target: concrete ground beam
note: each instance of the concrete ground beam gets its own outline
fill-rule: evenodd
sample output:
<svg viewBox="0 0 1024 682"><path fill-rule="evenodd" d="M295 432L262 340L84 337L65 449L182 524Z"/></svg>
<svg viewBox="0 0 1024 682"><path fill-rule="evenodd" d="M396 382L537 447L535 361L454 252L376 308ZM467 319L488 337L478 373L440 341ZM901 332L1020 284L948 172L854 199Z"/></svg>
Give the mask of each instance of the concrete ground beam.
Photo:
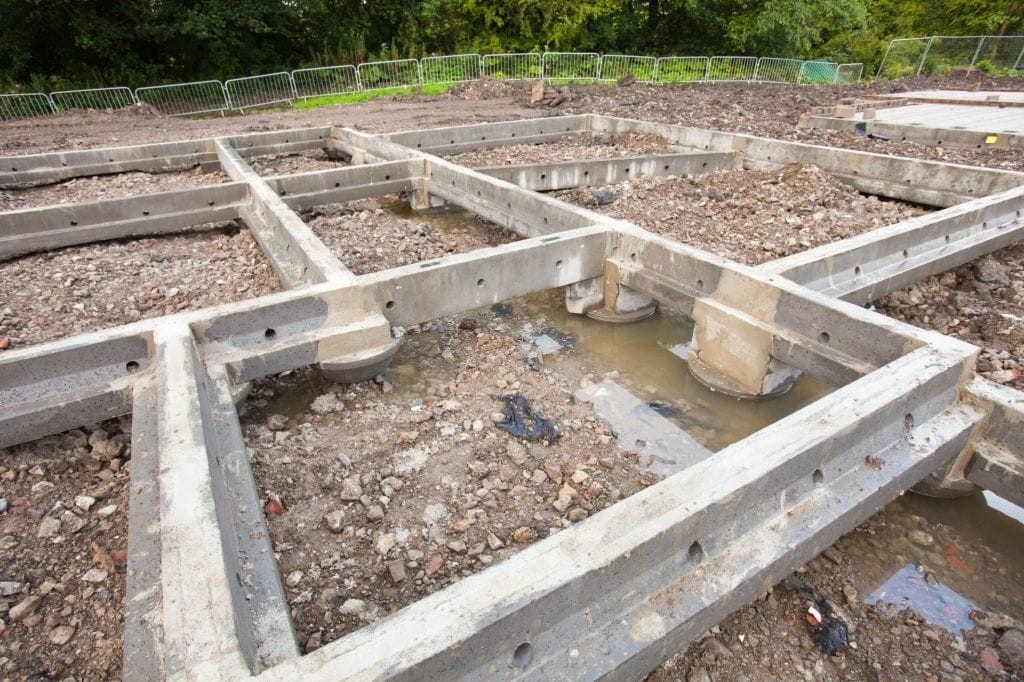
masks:
<svg viewBox="0 0 1024 682"><path fill-rule="evenodd" d="M60 182L71 178L134 171L157 172L199 166L214 170L217 165L217 157L211 141L201 139L175 142L15 156L0 157L0 188Z"/></svg>
<svg viewBox="0 0 1024 682"><path fill-rule="evenodd" d="M152 383L141 387L155 389L155 400L143 398L136 403L143 428L133 432L133 443L148 455L156 452L157 470L156 486L159 493L159 553L135 557L133 569L149 576L159 575L159 609L152 613L153 599L142 598L135 587L126 605L126 643L140 643L141 653L150 655L148 662L140 661L139 677L156 678L220 679L237 676L256 658L251 637L240 624L232 584L234 580L226 565L214 494L215 451L210 451L215 435L207 394L209 381L187 325L164 325L155 334L155 359ZM155 540L143 539L145 549L155 551ZM150 627L155 636L135 630Z"/></svg>
<svg viewBox="0 0 1024 682"><path fill-rule="evenodd" d="M5 447L80 426L127 414L131 409L130 387L139 374L150 365L151 337L143 330L123 329L76 336L63 341L0 353L0 447Z"/></svg>
<svg viewBox="0 0 1024 682"><path fill-rule="evenodd" d="M724 133L628 119L592 115L592 129L613 133L635 131L658 135L687 148L724 152L737 151L744 155L743 167L749 170L773 170L789 164L813 164L850 184L862 192L933 206L947 207L976 198L998 193L1024 184L1024 173L958 165L762 138L746 135Z"/></svg>
<svg viewBox="0 0 1024 682"><path fill-rule="evenodd" d="M264 180L292 210L300 210L331 203L339 203L380 196L393 193L413 191L422 184L423 164L417 161L395 161L383 163L354 166L335 170L269 177Z"/></svg>
<svg viewBox="0 0 1024 682"><path fill-rule="evenodd" d="M261 675L265 680L402 679L636 679L857 525L963 446L976 415L954 406L962 358L925 348L892 363L884 386L868 379L851 384L699 463L620 502L597 515L537 543L493 567L419 601L388 618ZM807 424L830 424L829 429L807 429Z"/></svg>
<svg viewBox="0 0 1024 682"><path fill-rule="evenodd" d="M242 158L265 155L293 154L320 149L328 149L332 129L329 125L320 127L293 129L229 136L221 139L238 152Z"/></svg>
<svg viewBox="0 0 1024 682"><path fill-rule="evenodd" d="M248 187L242 183L170 191L119 199L112 199L12 211L0 213L0 260L37 252L94 242L130 237L171 233L206 223L229 221L238 218L240 208L248 199Z"/></svg>
<svg viewBox="0 0 1024 682"><path fill-rule="evenodd" d="M589 131L589 115L571 115L566 116L444 127L379 135L381 139L407 148L438 155L448 155L474 150L521 144L535 144L549 142Z"/></svg>
<svg viewBox="0 0 1024 682"><path fill-rule="evenodd" d="M255 172L224 139L217 139L214 144L223 169L235 181L248 183L251 200L249 205L241 208L242 217L255 236L283 285L290 288L330 281L343 282L352 280L354 276L314 234L311 230Z"/></svg>
<svg viewBox="0 0 1024 682"><path fill-rule="evenodd" d="M763 272L781 276L827 295L862 304L908 286L930 275L937 274L1024 239L1024 185L987 197L979 198L939 212L922 216L766 263L757 268Z"/></svg>
<svg viewBox="0 0 1024 682"><path fill-rule="evenodd" d="M974 377L963 389L963 400L984 416L975 429L969 445L959 455L926 477L916 489L925 494L941 497L955 497L987 489L1019 505L1024 505L1024 393L995 383L980 377Z"/></svg>
<svg viewBox="0 0 1024 682"><path fill-rule="evenodd" d="M709 152L692 152L688 153L622 157L618 158L499 166L478 167L473 170L489 176L501 179L531 191L548 191L589 186L596 186L617 184L635 177L698 174L732 169L740 158L735 153Z"/></svg>

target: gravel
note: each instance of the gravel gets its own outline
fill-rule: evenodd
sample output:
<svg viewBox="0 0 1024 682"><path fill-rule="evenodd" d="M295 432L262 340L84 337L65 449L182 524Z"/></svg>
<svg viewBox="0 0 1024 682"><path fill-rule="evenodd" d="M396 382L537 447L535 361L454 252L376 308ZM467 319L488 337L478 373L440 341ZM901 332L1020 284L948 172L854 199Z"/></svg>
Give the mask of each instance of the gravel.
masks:
<svg viewBox="0 0 1024 682"><path fill-rule="evenodd" d="M517 235L464 211L429 211L416 215L395 196L378 199L319 206L299 213L312 230L349 269L359 275L510 242L519 239Z"/></svg>
<svg viewBox="0 0 1024 682"><path fill-rule="evenodd" d="M346 162L330 159L323 150L313 150L307 152L291 154L266 155L246 158L247 163L259 174L265 176L283 175L336 169L350 165Z"/></svg>
<svg viewBox="0 0 1024 682"><path fill-rule="evenodd" d="M0 514L0 675L7 679L119 679L122 653L131 443L131 422L127 418L68 432L0 451L0 496L9 500L10 508Z"/></svg>
<svg viewBox="0 0 1024 682"><path fill-rule="evenodd" d="M474 167L524 164L529 163L554 162L596 158L613 158L642 155L670 153L672 149L667 141L655 135L631 132L617 135L602 133L584 133L542 144L513 145L465 152L451 156L450 160L465 166Z"/></svg>
<svg viewBox="0 0 1024 682"><path fill-rule="evenodd" d="M58 183L21 189L0 190L0 210L7 210L128 197L141 194L160 192L229 182L230 178L221 171L205 172L198 167L189 170L154 173L136 172L76 178Z"/></svg>
<svg viewBox="0 0 1024 682"><path fill-rule="evenodd" d="M0 263L0 350L22 347L70 335L99 330L144 319L261 296L280 290L279 282L251 233L233 223L203 226L189 232L152 238L105 242L26 256Z"/></svg>
<svg viewBox="0 0 1024 682"><path fill-rule="evenodd" d="M898 201L888 201L865 195L814 165L793 165L770 171L733 170L681 177L644 177L597 189L614 194L614 201L606 204L590 187L560 193L560 198L636 224L657 234L751 265L755 265L926 213L925 209Z"/></svg>

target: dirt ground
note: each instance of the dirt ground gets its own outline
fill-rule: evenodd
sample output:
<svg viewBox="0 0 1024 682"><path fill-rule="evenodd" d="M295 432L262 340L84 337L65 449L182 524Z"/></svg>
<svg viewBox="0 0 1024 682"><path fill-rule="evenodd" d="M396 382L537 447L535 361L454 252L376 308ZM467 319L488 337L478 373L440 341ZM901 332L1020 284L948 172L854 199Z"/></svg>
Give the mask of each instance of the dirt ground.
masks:
<svg viewBox="0 0 1024 682"><path fill-rule="evenodd" d="M470 221L463 220L463 213L438 212L414 216L399 195L388 195L377 199L319 206L300 211L300 215L313 231L353 273L360 275L491 246L495 246L518 239L517 235L478 217Z"/></svg>
<svg viewBox="0 0 1024 682"><path fill-rule="evenodd" d="M513 326L496 314L474 313L409 329L409 341L384 378L350 387L330 386L308 370L258 382L242 420L261 492L279 498L286 512L268 521L302 646L311 650L572 524L653 482L588 405L570 399L587 369L568 360L537 366ZM816 647L804 619L808 596L784 586L734 614L652 674L658 680L811 679L1019 679L1024 672L1021 590L1023 560L1011 541L974 534L974 527L993 523L991 514L966 529L907 497L894 503L797 572L837 607L850 627L850 647L831 657ZM113 679L119 676L130 421L94 426L0 452L0 675ZM924 78L869 86L821 87L727 84L674 87L574 87L557 110L523 105L521 84L473 83L451 94L304 111L194 120L155 116L142 111L68 113L45 119L0 123L0 153L19 154L329 124L383 131L593 112L997 168L1024 170L1019 152L944 149L794 128L801 112L859 94L929 88L1023 89L1024 81L975 77L939 81ZM147 317L276 291L273 275L248 233L223 226L202 232L76 248L0 263L0 339L15 347ZM600 208L676 238L753 264L914 215L922 208L861 196L812 166L715 178L642 179L611 187L617 201ZM891 295L877 304L891 315L986 346L978 371L1020 389L1024 253L1018 245ZM366 272L510 240L491 226L455 227L394 212L386 201L315 207L302 216L355 272ZM901 562L919 565L993 614L962 642L912 612L868 605L863 599ZM224 181L222 176L191 171L181 175L130 174L0 194L4 210ZM550 444L520 442L494 427L502 403L491 395L526 394L541 415L556 419L563 437ZM314 153L250 160L262 174L298 172L340 165ZM766 235L718 236L710 228L724 213L733 222L777 226ZM504 162L550 153L557 145L455 158L461 163ZM600 156L658 152L657 140L634 140ZM589 190L562 196L592 208ZM752 201L754 191L769 198L769 206Z"/></svg>
<svg viewBox="0 0 1024 682"><path fill-rule="evenodd" d="M121 670L127 541L131 422L128 418L45 438L0 452L0 579L0 674L6 679L66 679L92 680L119 679Z"/></svg>

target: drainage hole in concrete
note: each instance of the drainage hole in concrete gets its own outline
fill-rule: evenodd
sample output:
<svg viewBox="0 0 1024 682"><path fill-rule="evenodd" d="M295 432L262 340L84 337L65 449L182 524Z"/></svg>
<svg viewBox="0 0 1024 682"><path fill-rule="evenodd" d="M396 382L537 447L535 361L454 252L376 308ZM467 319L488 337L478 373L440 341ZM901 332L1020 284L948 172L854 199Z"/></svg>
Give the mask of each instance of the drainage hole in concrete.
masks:
<svg viewBox="0 0 1024 682"><path fill-rule="evenodd" d="M862 271L860 266L855 266L854 270L854 274L857 276L861 275Z"/></svg>
<svg viewBox="0 0 1024 682"><path fill-rule="evenodd" d="M950 235L946 234L944 238L945 242L949 243L951 239Z"/></svg>
<svg viewBox="0 0 1024 682"><path fill-rule="evenodd" d="M534 655L534 650L532 646L529 642L525 642L517 646L513 654L513 663L515 667L522 668L526 668L532 663Z"/></svg>
<svg viewBox="0 0 1024 682"><path fill-rule="evenodd" d="M211 200L211 201L208 202L208 206L212 207L213 206L215 205L215 202Z"/></svg>
<svg viewBox="0 0 1024 682"><path fill-rule="evenodd" d="M815 485L820 485L823 481L824 477L823 472L819 469L815 469L812 474L812 480Z"/></svg>
<svg viewBox="0 0 1024 682"><path fill-rule="evenodd" d="M546 178L546 174L541 174L540 177L541 180L545 180Z"/></svg>
<svg viewBox="0 0 1024 682"><path fill-rule="evenodd" d="M340 182L336 182L335 185L336 188L339 188L340 186Z"/></svg>
<svg viewBox="0 0 1024 682"><path fill-rule="evenodd" d="M909 257L909 250L904 249L902 253L903 253L903 258L905 259Z"/></svg>
<svg viewBox="0 0 1024 682"><path fill-rule="evenodd" d="M140 368L140 364L136 361L133 360L126 363L125 368L128 373L133 373L137 372Z"/></svg>
<svg viewBox="0 0 1024 682"><path fill-rule="evenodd" d="M485 279L481 278L477 280L477 286L479 287L483 287L485 283Z"/></svg>
<svg viewBox="0 0 1024 682"><path fill-rule="evenodd" d="M147 210L144 210L142 213L143 216L149 216L150 214L151 213Z"/></svg>
<svg viewBox="0 0 1024 682"><path fill-rule="evenodd" d="M821 332L818 338L819 342L823 344L828 344L830 341L830 335L826 332Z"/></svg>
<svg viewBox="0 0 1024 682"><path fill-rule="evenodd" d="M391 176L389 175L385 175L385 180L390 180L391 178Z"/></svg>
<svg viewBox="0 0 1024 682"><path fill-rule="evenodd" d="M913 429L914 425L914 418L912 413L907 413L904 418L904 424L907 430Z"/></svg>
<svg viewBox="0 0 1024 682"><path fill-rule="evenodd" d="M558 260L557 262L556 260L555 267L556 269L560 269L563 265L563 261L562 260Z"/></svg>
<svg viewBox="0 0 1024 682"><path fill-rule="evenodd" d="M669 165L667 164L665 165L664 166L664 170L668 171L669 169Z"/></svg>
<svg viewBox="0 0 1024 682"><path fill-rule="evenodd" d="M704 555L703 548L699 542L695 541L690 546L688 550L688 557L690 561L697 563L703 562Z"/></svg>
<svg viewBox="0 0 1024 682"><path fill-rule="evenodd" d="M267 328L264 333L264 337L269 340L275 338L277 333L275 329L271 328Z"/></svg>
<svg viewBox="0 0 1024 682"><path fill-rule="evenodd" d="M388 309L393 309L395 306L395 301L391 300L390 300L386 302L385 307Z"/></svg>
<svg viewBox="0 0 1024 682"><path fill-rule="evenodd" d="M78 225L77 221L71 220L70 223L71 226L76 226Z"/></svg>
<svg viewBox="0 0 1024 682"><path fill-rule="evenodd" d="M699 290L703 290L704 288L704 283L702 279L698 279L696 283L696 285Z"/></svg>

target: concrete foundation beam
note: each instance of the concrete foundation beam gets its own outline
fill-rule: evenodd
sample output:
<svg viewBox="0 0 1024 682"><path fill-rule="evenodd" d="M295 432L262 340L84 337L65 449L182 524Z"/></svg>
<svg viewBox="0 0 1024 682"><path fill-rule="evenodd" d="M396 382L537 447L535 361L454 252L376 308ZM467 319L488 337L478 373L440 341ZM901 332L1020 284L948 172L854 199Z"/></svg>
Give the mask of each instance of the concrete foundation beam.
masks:
<svg viewBox="0 0 1024 682"><path fill-rule="evenodd" d="M732 169L739 159L733 153L692 153L625 157L610 159L483 167L474 169L486 175L507 181L525 189L536 191L548 191L578 187L616 184L636 177L696 174Z"/></svg>
<svg viewBox="0 0 1024 682"><path fill-rule="evenodd" d="M0 213L0 260L37 252L81 244L128 237L171 233L205 223L229 221L238 218L240 209L249 199L248 187L240 182L222 185L144 195L122 199L115 199L19 210Z"/></svg>
<svg viewBox="0 0 1024 682"><path fill-rule="evenodd" d="M381 677L436 679L456 675L463 679L636 679L747 600L752 599L885 504L925 472L951 456L965 442L976 415L952 406L960 370L955 359L924 349L898 360L891 369L896 379L881 392L867 380L846 386L811 407L800 418L790 417L575 526L534 545L494 567L424 599L389 618L263 674L262 679L373 679ZM806 423L834 424L837 431L827 434L806 428ZM907 414L918 425L908 429ZM867 462L885 462L879 469Z"/></svg>
<svg viewBox="0 0 1024 682"><path fill-rule="evenodd" d="M289 288L329 281L341 282L353 280L352 274L313 233L311 229L270 189L226 141L217 139L215 147L223 169L234 181L247 183L250 191L250 203L241 209L241 215L253 233L282 283Z"/></svg>
<svg viewBox="0 0 1024 682"><path fill-rule="evenodd" d="M972 200L936 213L920 216L903 222L767 263L759 267L761 271L782 276L827 295L858 303L865 303L902 288L933 274L937 274L1024 239L1024 186Z"/></svg>

